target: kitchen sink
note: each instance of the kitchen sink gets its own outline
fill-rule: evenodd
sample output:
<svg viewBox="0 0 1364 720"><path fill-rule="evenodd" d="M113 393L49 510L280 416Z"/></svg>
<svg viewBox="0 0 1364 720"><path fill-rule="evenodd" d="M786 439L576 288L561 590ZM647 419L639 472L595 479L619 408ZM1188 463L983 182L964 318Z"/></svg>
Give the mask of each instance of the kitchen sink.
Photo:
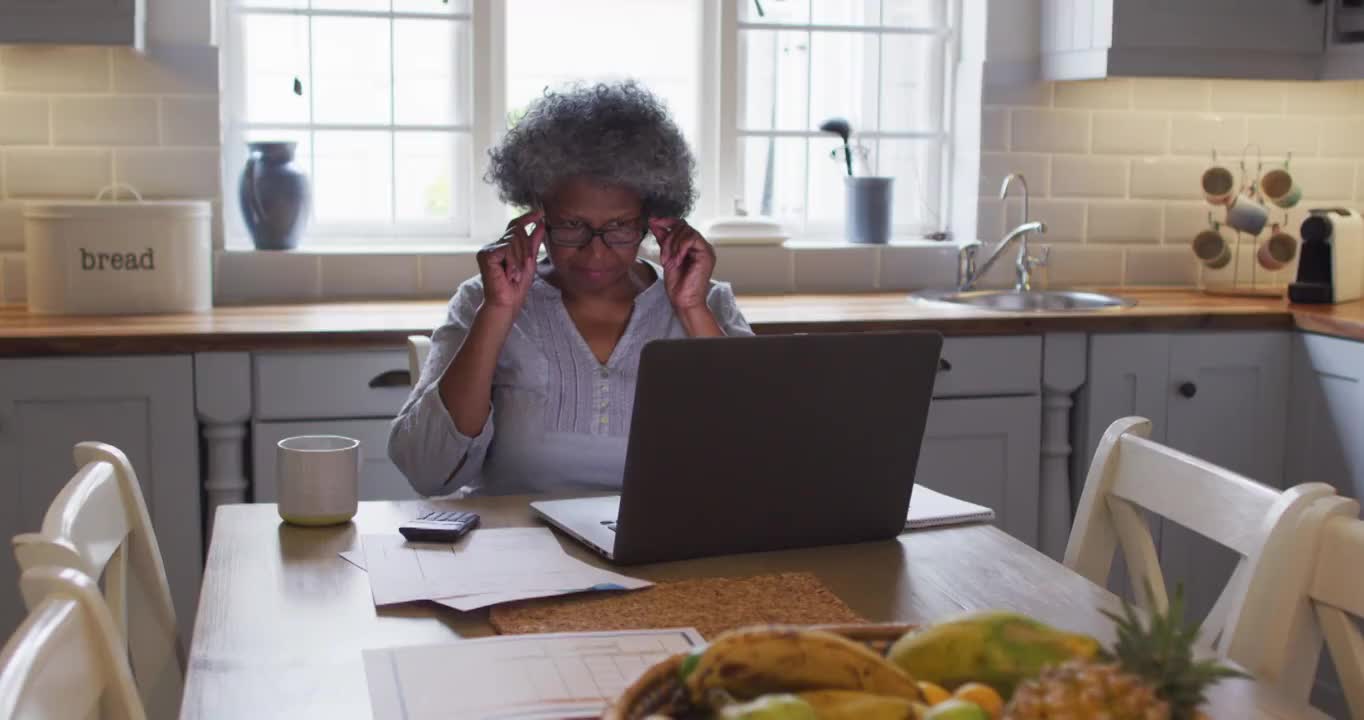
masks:
<svg viewBox="0 0 1364 720"><path fill-rule="evenodd" d="M910 297L926 301L947 303L1003 312L1029 312L1108 311L1130 308L1137 303L1132 300L1103 294L1075 291L1027 291L1005 290L980 290L976 291L922 291Z"/></svg>

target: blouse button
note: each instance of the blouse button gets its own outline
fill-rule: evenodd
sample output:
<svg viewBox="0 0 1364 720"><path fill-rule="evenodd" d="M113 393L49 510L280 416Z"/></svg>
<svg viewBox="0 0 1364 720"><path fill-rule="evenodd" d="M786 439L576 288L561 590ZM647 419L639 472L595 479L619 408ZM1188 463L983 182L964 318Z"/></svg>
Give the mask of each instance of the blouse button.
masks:
<svg viewBox="0 0 1364 720"><path fill-rule="evenodd" d="M602 425L607 425L609 422L609 417L606 415L601 415L599 419Z"/></svg>
<svg viewBox="0 0 1364 720"><path fill-rule="evenodd" d="M609 370L604 367L599 370L600 377L605 378L609 378Z"/></svg>

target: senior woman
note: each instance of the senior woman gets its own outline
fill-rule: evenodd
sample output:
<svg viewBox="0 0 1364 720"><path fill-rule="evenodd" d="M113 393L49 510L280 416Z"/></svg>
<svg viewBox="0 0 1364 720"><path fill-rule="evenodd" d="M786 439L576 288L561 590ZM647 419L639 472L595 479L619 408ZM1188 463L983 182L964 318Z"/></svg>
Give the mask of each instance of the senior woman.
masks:
<svg viewBox="0 0 1364 720"><path fill-rule="evenodd" d="M432 335L432 350L412 393L391 427L388 454L418 492L438 496L469 488L489 494L568 490L611 490L620 488L641 350L651 339L752 334L728 285L714 281L715 254L708 242L682 219L694 202L693 158L679 130L657 98L636 83L588 86L543 95L492 152L487 180L495 184L503 201L531 210L512 221L499 241L478 252L479 275L462 283L450 301L447 320ZM658 241L662 266L638 257L641 243L650 232Z"/></svg>

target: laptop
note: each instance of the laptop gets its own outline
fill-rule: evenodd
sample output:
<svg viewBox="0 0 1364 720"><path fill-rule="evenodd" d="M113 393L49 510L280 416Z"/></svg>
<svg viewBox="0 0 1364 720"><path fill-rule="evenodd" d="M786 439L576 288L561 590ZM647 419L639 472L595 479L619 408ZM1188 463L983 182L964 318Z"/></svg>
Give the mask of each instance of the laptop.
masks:
<svg viewBox="0 0 1364 720"><path fill-rule="evenodd" d="M889 539L903 532L942 344L939 333L920 331L666 340L652 341L642 351L621 495L531 502L533 512L615 563L625 564Z"/></svg>

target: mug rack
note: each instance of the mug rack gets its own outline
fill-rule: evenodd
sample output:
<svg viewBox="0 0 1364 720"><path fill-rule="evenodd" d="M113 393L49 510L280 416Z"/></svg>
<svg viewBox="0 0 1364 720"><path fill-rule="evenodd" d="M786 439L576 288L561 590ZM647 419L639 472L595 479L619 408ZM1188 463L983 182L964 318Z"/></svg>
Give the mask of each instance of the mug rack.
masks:
<svg viewBox="0 0 1364 720"><path fill-rule="evenodd" d="M1207 188L1207 175L1215 170L1227 170L1219 164L1216 149L1211 152L1213 166L1204 175L1204 195L1211 208L1221 208L1225 218L1220 223L1214 216L1214 210L1210 209L1208 215L1210 229L1223 237L1223 252L1212 257L1204 257L1210 253L1199 254L1198 241L1194 242L1195 252L1204 267L1203 293L1210 295L1252 297L1281 297L1286 292L1286 282L1276 274L1293 261L1291 256L1280 268L1268 268L1261 264L1262 249L1272 235L1290 233L1288 210L1297 205L1301 198L1301 190L1293 184L1290 191L1272 199L1267 197L1262 186L1266 168L1258 146L1249 143L1243 150L1239 163L1239 175L1235 176L1229 197L1216 200ZM1243 219L1238 226L1233 215L1233 208L1238 202L1245 203L1251 217L1261 211L1266 216L1260 228L1253 234L1243 229L1246 225ZM1271 167L1270 172L1281 170L1291 182L1290 168L1292 156L1290 151L1281 166ZM1256 147L1255 173L1250 175L1246 157L1251 147ZM1235 240L1226 243L1224 228L1235 232ZM1292 244L1294 258L1300 241L1293 237Z"/></svg>

